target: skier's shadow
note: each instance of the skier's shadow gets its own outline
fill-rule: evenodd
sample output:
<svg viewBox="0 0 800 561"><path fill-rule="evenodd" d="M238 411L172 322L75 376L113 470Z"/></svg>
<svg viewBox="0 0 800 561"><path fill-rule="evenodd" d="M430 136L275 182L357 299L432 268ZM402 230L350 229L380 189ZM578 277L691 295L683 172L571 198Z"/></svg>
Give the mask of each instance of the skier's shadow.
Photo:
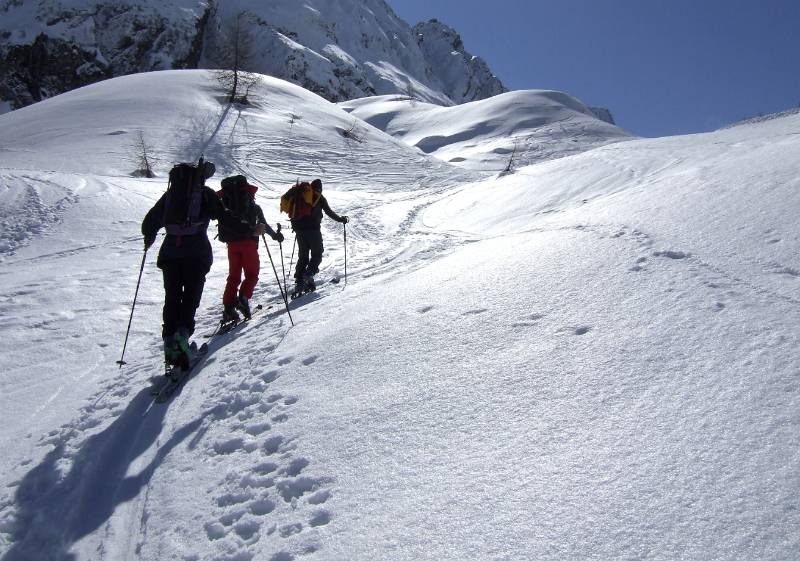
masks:
<svg viewBox="0 0 800 561"><path fill-rule="evenodd" d="M23 477L15 494L16 517L10 533L11 548L2 556L2 561L21 561L47 559L62 561L73 561L77 557L68 551L74 543L97 529L109 520L118 505L135 498L149 482L156 470L173 449L201 427L206 417L213 414L213 410L179 428L158 449L150 462L135 474L126 475L133 461L155 443L163 428L167 407L159 405L148 410L152 402L149 387L136 395L122 414L105 430L88 438L75 453L65 453L69 443L76 431L63 431L67 434L44 459ZM68 473L59 468L69 459L73 460Z"/></svg>

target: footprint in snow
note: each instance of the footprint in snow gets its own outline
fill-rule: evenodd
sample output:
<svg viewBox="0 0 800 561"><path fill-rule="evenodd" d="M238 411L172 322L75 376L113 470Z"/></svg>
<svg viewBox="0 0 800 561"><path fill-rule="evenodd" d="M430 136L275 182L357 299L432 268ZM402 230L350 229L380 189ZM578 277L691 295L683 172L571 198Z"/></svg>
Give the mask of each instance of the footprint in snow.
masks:
<svg viewBox="0 0 800 561"><path fill-rule="evenodd" d="M418 308L417 311L418 313L423 314L428 312L434 309L434 306L430 305L429 305Z"/></svg>
<svg viewBox="0 0 800 561"><path fill-rule="evenodd" d="M476 315L484 313L488 311L488 309L484 308L480 308L476 309L465 311L463 315Z"/></svg>
<svg viewBox="0 0 800 561"><path fill-rule="evenodd" d="M305 366L308 366L312 364L318 360L318 356L317 355L313 355L304 359L302 362Z"/></svg>
<svg viewBox="0 0 800 561"><path fill-rule="evenodd" d="M253 436L257 436L261 434L270 430L272 426L268 423L264 422L265 423L258 423L250 426L245 429L245 432Z"/></svg>
<svg viewBox="0 0 800 561"><path fill-rule="evenodd" d="M215 522L206 523L205 528L207 536L209 541L213 541L224 538L226 536L227 532L226 528L218 521L213 521Z"/></svg>
<svg viewBox="0 0 800 561"><path fill-rule="evenodd" d="M316 527L326 525L331 521L331 516L329 512L325 510L320 510L314 514L309 522L309 526Z"/></svg>
<svg viewBox="0 0 800 561"><path fill-rule="evenodd" d="M523 321L515 322L510 325L515 328L530 327L536 326L538 321L544 318L546 314L537 313L533 313L525 317Z"/></svg>
<svg viewBox="0 0 800 561"><path fill-rule="evenodd" d="M253 538L257 536L261 526L261 524L254 520L244 520L239 522L234 526L234 530L236 533L246 544L253 543Z"/></svg>
<svg viewBox="0 0 800 561"><path fill-rule="evenodd" d="M283 366L290 363L294 360L294 357L283 357L277 361L278 366Z"/></svg>
<svg viewBox="0 0 800 561"><path fill-rule="evenodd" d="M308 503L314 505L319 505L323 504L329 500L331 496L331 491L324 489L318 491L311 495L308 499Z"/></svg>
<svg viewBox="0 0 800 561"><path fill-rule="evenodd" d="M252 501L248 506L249 510L253 515L260 516L264 516L269 514L273 512L277 505L271 500L262 498Z"/></svg>
<svg viewBox="0 0 800 561"><path fill-rule="evenodd" d="M642 256L637 259L635 264L628 270L635 272L636 272L640 271L644 269L644 265L647 261L647 257Z"/></svg>
<svg viewBox="0 0 800 561"><path fill-rule="evenodd" d="M301 476L294 479L289 479L280 481L276 484L276 488L286 503L291 503L293 499L298 499L303 496L318 490L322 481L309 477Z"/></svg>
<svg viewBox="0 0 800 561"><path fill-rule="evenodd" d="M244 439L240 438L235 438L227 440L215 442L212 447L215 453L219 455L229 455L243 449L245 445Z"/></svg>
<svg viewBox="0 0 800 561"><path fill-rule="evenodd" d="M271 383L275 381L279 376L279 372L277 371L273 370L264 374L259 378L266 383Z"/></svg>
<svg viewBox="0 0 800 561"><path fill-rule="evenodd" d="M299 475L310 463L307 459L303 458L298 458L291 461L290 463L283 471L284 474L291 477L295 477Z"/></svg>
<svg viewBox="0 0 800 561"><path fill-rule="evenodd" d="M302 532L302 524L298 523L294 523L281 527L279 530L279 534L281 537L286 538L299 533Z"/></svg>
<svg viewBox="0 0 800 561"><path fill-rule="evenodd" d="M266 455L273 455L283 450L284 440L283 436L276 436L266 439L262 446L262 449Z"/></svg>
<svg viewBox="0 0 800 561"><path fill-rule="evenodd" d="M654 256L659 257L664 257L677 260L688 258L690 254L685 252L672 250L667 250L665 251L657 251L653 253Z"/></svg>
<svg viewBox="0 0 800 561"><path fill-rule="evenodd" d="M589 332L593 329L589 326L582 325L584 326L571 326L563 327L557 330L557 332L562 333L570 333L574 335L584 335Z"/></svg>

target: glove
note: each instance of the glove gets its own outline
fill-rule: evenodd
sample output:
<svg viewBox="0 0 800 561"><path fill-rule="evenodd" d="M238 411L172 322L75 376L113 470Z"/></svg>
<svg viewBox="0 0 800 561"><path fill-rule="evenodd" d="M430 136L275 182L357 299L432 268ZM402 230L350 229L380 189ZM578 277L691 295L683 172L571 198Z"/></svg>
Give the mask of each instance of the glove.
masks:
<svg viewBox="0 0 800 561"><path fill-rule="evenodd" d="M266 225L262 223L260 223L255 225L254 230L254 234L257 236L261 236L265 234L266 232Z"/></svg>
<svg viewBox="0 0 800 561"><path fill-rule="evenodd" d="M346 216L341 216L339 222L344 223L342 224L346 224L349 222L349 218Z"/></svg>
<svg viewBox="0 0 800 561"><path fill-rule="evenodd" d="M152 236L153 237L145 237L144 240L144 247L145 251L146 251L152 246L155 241L156 237Z"/></svg>
<svg viewBox="0 0 800 561"><path fill-rule="evenodd" d="M278 243L282 243L284 241L284 237L282 233L279 231L272 235L272 239L278 242Z"/></svg>

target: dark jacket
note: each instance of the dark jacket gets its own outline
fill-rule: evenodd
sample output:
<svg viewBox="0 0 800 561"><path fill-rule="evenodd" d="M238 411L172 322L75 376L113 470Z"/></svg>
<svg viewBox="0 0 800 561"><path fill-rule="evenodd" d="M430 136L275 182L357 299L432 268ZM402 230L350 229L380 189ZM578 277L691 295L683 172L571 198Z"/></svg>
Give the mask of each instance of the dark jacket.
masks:
<svg viewBox="0 0 800 561"><path fill-rule="evenodd" d="M319 201L312 209L311 215L297 220L291 220L292 229L296 231L320 230L321 226L322 216L323 211L332 219L338 222L343 222L342 218L331 209L324 195L320 195Z"/></svg>
<svg viewBox="0 0 800 561"><path fill-rule="evenodd" d="M199 219L204 224L199 233L192 235L175 235L167 234L160 248L156 266L163 268L173 262L186 259L195 260L204 264L206 271L210 270L213 260L212 250L206 231L211 218L218 220L226 213L215 192L208 187L204 185L202 196ZM146 239L155 239L157 233L165 224L164 208L166 203L166 192L147 213L142 223L141 231ZM167 215L166 222L175 219Z"/></svg>
<svg viewBox="0 0 800 561"><path fill-rule="evenodd" d="M259 205L253 203L243 214L243 216L236 216L228 213L218 221L218 237L220 241L226 243L249 239L258 240L258 236L254 235L254 227L258 224L264 224L268 235L274 236L275 232L266 222L263 212Z"/></svg>

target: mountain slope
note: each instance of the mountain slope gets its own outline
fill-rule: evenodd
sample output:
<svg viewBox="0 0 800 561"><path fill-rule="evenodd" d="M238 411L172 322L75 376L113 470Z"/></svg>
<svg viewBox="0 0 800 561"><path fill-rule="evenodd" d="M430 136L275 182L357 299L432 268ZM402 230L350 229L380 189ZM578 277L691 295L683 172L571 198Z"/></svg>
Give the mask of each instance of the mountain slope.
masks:
<svg viewBox="0 0 800 561"><path fill-rule="evenodd" d="M223 112L212 83L203 72L161 72L110 81L0 117L3 184L38 192L43 210L69 193L65 208L41 231L4 221L4 238L25 237L0 263L0 401L3 486L0 492L0 559L378 560L461 559L792 559L800 549L796 535L798 475L797 289L800 232L791 211L798 205L798 115L709 134L618 143L526 167L500 178L453 168L361 123L357 141L340 133L354 117L313 95L278 80L266 80L251 109ZM265 254L256 300L272 307L237 333L213 343L209 361L167 406L151 406L148 379L159 371L160 275L148 255L124 370L116 367L142 253L138 221L163 188L163 173L175 155L195 156L203 148L225 173L242 170L254 176L269 223L278 219L276 198L292 175L321 175L333 208L348 215L348 283L323 285L315 296L293 303L294 328L288 325ZM163 158L156 181L130 177L123 138L142 124ZM223 246L214 242L216 259L198 316L198 338L215 326L226 273ZM326 220L323 279L344 275L343 231ZM214 115L201 126L175 126L194 111ZM53 141L38 148L53 120Z"/></svg>
<svg viewBox="0 0 800 561"><path fill-rule="evenodd" d="M0 9L0 54L7 62L0 70L0 111L16 108L107 78L134 73L181 68L217 68L226 63L219 55L232 40L231 27L238 19L240 36L250 48L240 51L242 68L291 81L334 101L369 95L401 92L412 88L421 99L447 105L494 95L506 90L481 59L466 52L454 30L437 22L426 23L423 29L414 29L398 18L384 0L291 1L282 0L256 4L239 0L226 0L210 3L197 0L136 1L74 0L38 0L23 3L12 0L1 0ZM440 55L443 48L450 55L444 59ZM450 44L457 39L457 50Z"/></svg>

